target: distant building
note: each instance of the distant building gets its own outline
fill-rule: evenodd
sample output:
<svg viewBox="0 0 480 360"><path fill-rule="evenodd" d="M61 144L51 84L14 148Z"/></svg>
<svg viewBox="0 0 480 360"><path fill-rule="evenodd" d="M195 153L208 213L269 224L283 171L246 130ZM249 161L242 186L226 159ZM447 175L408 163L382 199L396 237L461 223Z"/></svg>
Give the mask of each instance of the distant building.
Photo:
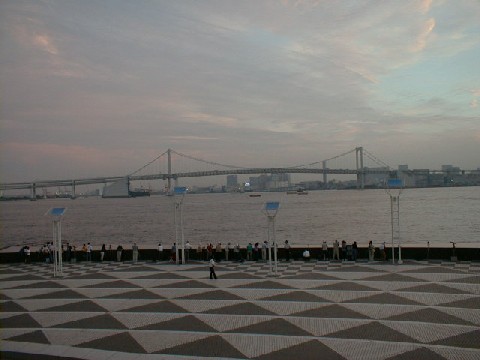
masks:
<svg viewBox="0 0 480 360"><path fill-rule="evenodd" d="M307 190L318 190L323 189L325 188L325 184L321 181L317 181L303 181L297 184L297 189L299 188Z"/></svg>
<svg viewBox="0 0 480 360"><path fill-rule="evenodd" d="M290 174L281 173L279 174L271 174L269 175L263 174L257 177L250 177L249 182L251 190L258 191L278 191L286 189L290 186Z"/></svg>
<svg viewBox="0 0 480 360"><path fill-rule="evenodd" d="M411 171L409 171L408 165L399 165L398 168L398 177L402 180L405 187L414 187L415 185L415 178Z"/></svg>
<svg viewBox="0 0 480 360"><path fill-rule="evenodd" d="M237 175L228 175L227 177L227 181L226 190L229 191L237 191L239 188L238 180Z"/></svg>
<svg viewBox="0 0 480 360"><path fill-rule="evenodd" d="M365 175L365 186L372 186L383 187L384 185L387 181L389 177L389 168L387 167L369 168L366 167L364 168L367 172ZM368 174L368 170L377 171L381 171L384 173L369 173Z"/></svg>
<svg viewBox="0 0 480 360"><path fill-rule="evenodd" d="M428 169L414 169L413 172L414 182L413 186L418 187L426 187L430 185L430 170Z"/></svg>
<svg viewBox="0 0 480 360"><path fill-rule="evenodd" d="M441 166L442 172L449 174L457 174L461 173L461 169L452 165L443 165Z"/></svg>
<svg viewBox="0 0 480 360"><path fill-rule="evenodd" d="M282 173L278 173L280 174L271 174L267 183L267 189L270 190L287 190L290 184L290 174Z"/></svg>

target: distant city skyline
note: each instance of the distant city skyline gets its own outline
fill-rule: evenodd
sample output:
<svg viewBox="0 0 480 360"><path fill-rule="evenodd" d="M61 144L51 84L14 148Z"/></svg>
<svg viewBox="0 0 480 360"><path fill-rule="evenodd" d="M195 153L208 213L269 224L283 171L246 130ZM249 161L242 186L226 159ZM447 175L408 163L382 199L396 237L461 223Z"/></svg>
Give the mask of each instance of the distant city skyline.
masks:
<svg viewBox="0 0 480 360"><path fill-rule="evenodd" d="M406 163L411 168L439 169L446 164L472 170L480 167L480 13L480 2L473 0L347 1L232 1L145 1L107 0L103 1L5 0L0 2L0 162L1 182L18 182L39 179L62 179L129 174L168 148L214 162L249 167L277 167L320 161L362 145L394 168Z"/></svg>
<svg viewBox="0 0 480 360"><path fill-rule="evenodd" d="M199 175L198 171L194 171L193 177L184 174L177 179L176 172L172 171L172 182L162 178L167 172L154 173L150 172L108 180L102 177L90 179L86 178L78 179L38 179L33 181L14 184L2 183L2 199L15 196L44 197L51 196L56 194L62 197L89 195L99 195L108 191L127 193L128 191L144 193L145 190L154 194L169 192L176 186L186 186L194 193L217 192L258 191L283 191L302 188L308 190L363 188L384 188L387 180L394 176L402 180L404 186L408 188L421 187L456 186L480 186L480 169L462 169L453 165L442 165L440 169L412 169L405 164L395 168L386 166L364 167L365 171L363 180L353 173L343 173L344 168L340 173L333 172L326 175L320 172L295 173L295 167L291 173L278 171L286 169L266 169L260 168L260 172L249 172L256 169L239 169L250 170L246 173L223 175ZM322 170L318 163L308 169L316 168ZM150 180L138 179L138 175ZM330 166L326 170L336 170Z"/></svg>

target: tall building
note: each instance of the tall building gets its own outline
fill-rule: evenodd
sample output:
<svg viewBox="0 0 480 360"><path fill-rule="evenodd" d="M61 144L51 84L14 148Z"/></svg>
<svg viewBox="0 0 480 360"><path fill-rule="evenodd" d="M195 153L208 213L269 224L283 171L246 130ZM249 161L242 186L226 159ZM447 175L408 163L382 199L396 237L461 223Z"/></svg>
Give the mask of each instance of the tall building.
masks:
<svg viewBox="0 0 480 360"><path fill-rule="evenodd" d="M278 191L284 189L288 189L290 182L290 174L280 173L282 174L274 174L266 175L268 174L263 174L257 177L249 177L249 183L252 190L261 191L267 190L272 191Z"/></svg>
<svg viewBox="0 0 480 360"><path fill-rule="evenodd" d="M230 191L237 190L239 186L238 184L238 180L237 175L227 175L227 191Z"/></svg>

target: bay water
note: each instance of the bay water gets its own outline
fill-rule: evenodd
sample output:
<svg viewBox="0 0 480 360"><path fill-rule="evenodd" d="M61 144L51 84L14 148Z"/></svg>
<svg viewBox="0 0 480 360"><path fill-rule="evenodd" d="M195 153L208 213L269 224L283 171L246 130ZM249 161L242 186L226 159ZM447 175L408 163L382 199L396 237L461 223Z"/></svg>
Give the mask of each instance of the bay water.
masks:
<svg viewBox="0 0 480 360"><path fill-rule="evenodd" d="M262 242L267 239L267 218L263 210L267 201L280 201L280 208L275 219L275 235L278 243L282 245L286 239L294 246L320 246L325 239L331 247L334 240L345 241L349 244L355 241L361 246L366 246L371 239L374 244L391 241L391 212L389 195L383 190L333 190L329 191L311 191L306 195L266 192L257 197L250 197L248 193L188 194L184 197L181 207L182 211L184 239L195 247L199 244L234 243L243 247L250 242ZM37 246L52 240L52 217L46 214L52 207L66 207L67 211L62 219L62 240L79 246L90 241L97 249L102 244L127 247L135 241L141 248L154 247L160 242L168 249L175 241L174 208L175 197L153 196L127 199L80 198L76 199L49 199L34 201L13 201L0 203L0 236L2 249L24 245ZM426 246L429 241L431 247L450 247L450 242L476 247L480 247L480 187L453 187L449 188L405 189L400 196L400 229L402 245Z"/></svg>

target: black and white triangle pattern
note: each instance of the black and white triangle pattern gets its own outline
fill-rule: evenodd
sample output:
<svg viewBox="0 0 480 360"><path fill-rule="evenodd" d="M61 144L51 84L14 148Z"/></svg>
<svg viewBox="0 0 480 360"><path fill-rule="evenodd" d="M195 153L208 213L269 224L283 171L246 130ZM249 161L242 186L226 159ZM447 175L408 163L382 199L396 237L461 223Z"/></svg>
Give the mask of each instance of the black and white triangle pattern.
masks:
<svg viewBox="0 0 480 360"><path fill-rule="evenodd" d="M480 359L480 265L474 263L450 264L430 264L423 262L410 262L403 265L312 262L280 263L278 276L269 275L269 265L264 263L222 263L217 270L218 280L209 280L207 263L177 266L165 263L115 263L65 264L63 278L52 278L52 268L44 264L22 264L0 265L1 307L0 322L3 355L27 353L43 354L47 360L56 356L78 359L106 359L122 352L122 359L147 359L155 353L163 359L290 359L300 356L309 359L348 359Z"/></svg>

